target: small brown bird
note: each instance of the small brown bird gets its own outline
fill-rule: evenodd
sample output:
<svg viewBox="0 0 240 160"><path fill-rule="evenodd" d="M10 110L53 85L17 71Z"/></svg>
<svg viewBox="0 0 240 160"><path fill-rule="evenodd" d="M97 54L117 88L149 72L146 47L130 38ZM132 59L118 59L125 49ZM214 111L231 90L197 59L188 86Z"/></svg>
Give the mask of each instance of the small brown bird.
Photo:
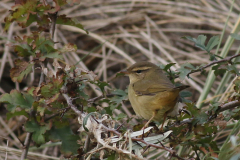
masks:
<svg viewBox="0 0 240 160"><path fill-rule="evenodd" d="M124 73L128 75L130 79L130 84L128 90L128 94L130 102L136 114L144 118L145 119L149 120L143 128L147 127L149 123L153 120L158 121L163 121L162 126L160 130L164 129L163 128L163 124L168 114L169 113L174 110L174 108L179 100L179 92L184 89L190 87L185 85L186 86L175 87L160 68L156 65L152 63L148 62L138 62L128 68Z"/></svg>

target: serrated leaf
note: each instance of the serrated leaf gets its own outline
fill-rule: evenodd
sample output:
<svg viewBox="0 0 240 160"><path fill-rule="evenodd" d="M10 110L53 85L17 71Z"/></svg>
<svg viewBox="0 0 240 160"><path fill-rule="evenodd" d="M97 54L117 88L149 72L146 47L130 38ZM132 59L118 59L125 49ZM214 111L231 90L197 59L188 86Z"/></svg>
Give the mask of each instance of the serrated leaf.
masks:
<svg viewBox="0 0 240 160"><path fill-rule="evenodd" d="M203 35L199 35L197 39L193 38L189 36L182 37L189 40L195 43L195 46L203 50L206 50L205 44L204 44L206 40L207 37Z"/></svg>
<svg viewBox="0 0 240 160"><path fill-rule="evenodd" d="M53 52L55 53L50 53L46 55L40 57L43 58L51 58L64 59L62 58L64 57L57 52Z"/></svg>
<svg viewBox="0 0 240 160"><path fill-rule="evenodd" d="M214 72L215 76L222 75L228 70L224 69L216 69Z"/></svg>
<svg viewBox="0 0 240 160"><path fill-rule="evenodd" d="M84 30L83 26L81 25L83 24L79 24L81 23L77 21L79 20L72 18L70 18L65 15L61 15L59 16L58 17L56 23L56 24L60 24L74 26ZM85 30L87 34L88 34L88 31Z"/></svg>
<svg viewBox="0 0 240 160"><path fill-rule="evenodd" d="M125 91L118 89L115 90L111 92L114 96L115 95L114 97L110 98L109 98L111 102L114 102L116 107L118 105L124 100L127 100L128 95L127 94Z"/></svg>
<svg viewBox="0 0 240 160"><path fill-rule="evenodd" d="M119 113L121 114L116 115L116 117L114 117L114 120L120 120L127 117L127 115L123 113Z"/></svg>
<svg viewBox="0 0 240 160"><path fill-rule="evenodd" d="M53 141L61 141L62 143L61 147L61 151L64 155L68 157L73 154L77 154L77 150L78 150L80 146L77 142L79 140L79 136L78 135L74 135L69 125L64 127L58 128L52 128L49 132L48 130L50 140Z"/></svg>
<svg viewBox="0 0 240 160"><path fill-rule="evenodd" d="M25 128L27 132L33 133L32 137L33 141L34 141L39 145L45 143L45 138L43 134L48 130L50 130L50 123L43 126L38 124L34 121L33 120L31 121L27 121L25 125Z"/></svg>
<svg viewBox="0 0 240 160"><path fill-rule="evenodd" d="M189 63L184 63L186 64L181 65L181 68L177 70L180 72L179 77L181 80L184 80L185 78L188 74L189 73L190 73L192 69L195 69L195 67Z"/></svg>
<svg viewBox="0 0 240 160"><path fill-rule="evenodd" d="M29 118L29 114L24 110L20 110L22 111L16 111L12 113L13 112L9 112L5 115L7 116L7 120L11 119L10 118L18 116L23 115L27 118Z"/></svg>
<svg viewBox="0 0 240 160"><path fill-rule="evenodd" d="M54 46L54 42L50 39L40 36L39 33L34 33L36 46L36 50L41 50L39 51L45 55L52 53L54 53L58 51L58 50L53 47Z"/></svg>
<svg viewBox="0 0 240 160"><path fill-rule="evenodd" d="M168 69L169 69L174 65L177 63L170 63L166 65L163 70L168 71Z"/></svg>
<svg viewBox="0 0 240 160"><path fill-rule="evenodd" d="M210 52L213 48L219 44L219 36L213 36L213 38L212 36L208 42L207 46L206 47L207 52Z"/></svg>
<svg viewBox="0 0 240 160"><path fill-rule="evenodd" d="M34 65L27 62L23 61L19 59L16 59L18 60L14 60L16 61L14 62L16 66L10 70L10 75L12 79L13 82L21 82L25 75L26 77L32 70L32 66Z"/></svg>
<svg viewBox="0 0 240 160"><path fill-rule="evenodd" d="M195 46L203 50L206 50L205 43L207 37L203 35L199 35L195 44Z"/></svg>
<svg viewBox="0 0 240 160"><path fill-rule="evenodd" d="M12 5L11 14L7 16L4 20L5 21L5 25L4 30L7 31L10 25L13 21L17 21L20 26L25 27L26 27L26 22L28 21L29 17L29 15L35 11L37 4L38 6L38 1L36 0L32 0L30 1L26 1L26 3L21 4L17 4L13 6Z"/></svg>
<svg viewBox="0 0 240 160"><path fill-rule="evenodd" d="M235 33L231 33L230 36L237 40L240 40L240 35L239 35Z"/></svg>
<svg viewBox="0 0 240 160"><path fill-rule="evenodd" d="M27 44L21 44L19 45L15 45L14 47L14 51L17 52L18 56L23 57L27 57L35 54L33 53L31 47Z"/></svg>
<svg viewBox="0 0 240 160"><path fill-rule="evenodd" d="M60 90L63 84L63 79L61 78L53 78L52 81L47 84L43 84L40 88L40 92L43 97L46 98L51 98L53 96L58 94L59 92L60 94Z"/></svg>
<svg viewBox="0 0 240 160"><path fill-rule="evenodd" d="M208 116L206 113L202 112L198 114L197 114L195 118L197 119L199 124L203 124L203 123L207 122ZM193 123L193 125L194 125L194 124Z"/></svg>
<svg viewBox="0 0 240 160"><path fill-rule="evenodd" d="M98 90L104 93L105 92L104 89L107 85L108 86L110 85L106 82L97 80L98 81L93 81L95 82L91 81L89 82L95 84L100 88L95 88Z"/></svg>
<svg viewBox="0 0 240 160"><path fill-rule="evenodd" d="M181 97L191 97L192 95L192 93L188 91L181 91L180 93Z"/></svg>
<svg viewBox="0 0 240 160"><path fill-rule="evenodd" d="M235 74L239 76L240 74L239 75L239 70L234 66L236 65L229 65L226 67L228 71Z"/></svg>
<svg viewBox="0 0 240 160"><path fill-rule="evenodd" d="M19 107L23 109L30 109L32 106L32 102L33 104L34 100L33 96L27 93L23 93L23 95L20 91L16 90L13 90L9 93L11 94L6 93L2 95L1 94L0 101L1 102L5 102L10 104L9 108L7 108L10 112L14 112L17 107Z"/></svg>

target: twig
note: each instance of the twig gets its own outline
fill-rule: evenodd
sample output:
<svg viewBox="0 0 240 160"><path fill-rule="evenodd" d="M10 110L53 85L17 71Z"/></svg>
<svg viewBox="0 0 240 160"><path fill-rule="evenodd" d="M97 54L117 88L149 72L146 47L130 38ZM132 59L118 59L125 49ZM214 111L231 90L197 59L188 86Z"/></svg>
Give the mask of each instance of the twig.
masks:
<svg viewBox="0 0 240 160"><path fill-rule="evenodd" d="M96 102L97 101L102 98L104 98L104 97L104 95L100 95L100 96L92 98L92 99L87 100L87 102L92 103ZM112 97L116 95L117 97L117 94L108 94L106 95L105 96L108 97Z"/></svg>
<svg viewBox="0 0 240 160"><path fill-rule="evenodd" d="M236 108L234 107L240 106L240 101L236 100L234 101L233 101L226 103L221 106L220 105L218 110L217 110L215 114L217 114L226 110ZM187 124L187 123L191 123L194 118L191 118L184 120L179 123L178 121L179 126L180 125ZM174 126L178 123L174 123L173 125L169 126L169 128ZM218 116L214 116L216 117L211 118L211 120L212 120ZM165 129L164 131L166 131Z"/></svg>
<svg viewBox="0 0 240 160"><path fill-rule="evenodd" d="M25 139L24 145L24 149L21 155L21 160L23 160L27 158L27 155L30 143L32 135L32 133L28 132Z"/></svg>
<svg viewBox="0 0 240 160"><path fill-rule="evenodd" d="M57 16L58 12L51 14L50 12L49 15L51 19L51 29L50 30L51 38L54 39L55 28L56 24Z"/></svg>
<svg viewBox="0 0 240 160"><path fill-rule="evenodd" d="M87 135L84 145L84 150L83 148L84 153L87 153L89 149L90 139L89 135Z"/></svg>
<svg viewBox="0 0 240 160"><path fill-rule="evenodd" d="M237 100L233 101L232 101L222 105L218 111L218 112L222 112L226 110L234 108L238 106L240 106L240 102Z"/></svg>
<svg viewBox="0 0 240 160"><path fill-rule="evenodd" d="M62 94L65 99L66 99L67 103L69 106L70 108L71 106L71 108L78 116L82 117L82 112L78 110L76 106L73 105L71 97L70 97L66 94Z"/></svg>
<svg viewBox="0 0 240 160"><path fill-rule="evenodd" d="M220 60L216 60L204 66L199 68L200 69L193 70L189 73L186 75L188 76L193 73L200 71L202 71L202 70L211 66L215 64L222 63L223 62L227 62L231 63L231 61L232 59L240 56L240 54L238 54L228 57L225 58Z"/></svg>

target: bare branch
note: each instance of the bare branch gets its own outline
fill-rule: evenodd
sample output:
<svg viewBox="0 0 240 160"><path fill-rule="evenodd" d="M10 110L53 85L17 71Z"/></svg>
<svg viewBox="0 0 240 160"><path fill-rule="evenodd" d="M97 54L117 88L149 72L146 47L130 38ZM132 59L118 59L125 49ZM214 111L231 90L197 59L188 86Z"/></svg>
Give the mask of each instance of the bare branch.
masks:
<svg viewBox="0 0 240 160"><path fill-rule="evenodd" d="M204 66L199 68L200 69L193 70L189 73L186 75L188 76L193 73L200 71L202 71L202 70L211 66L215 64L222 63L223 62L227 62L231 63L231 61L232 59L240 56L240 54L238 54L228 57L225 58L220 60L216 60Z"/></svg>
<svg viewBox="0 0 240 160"><path fill-rule="evenodd" d="M218 111L218 112L222 112L226 110L234 108L238 106L240 106L240 102L238 100L234 100L236 101L233 101L226 103L223 105L222 105Z"/></svg>

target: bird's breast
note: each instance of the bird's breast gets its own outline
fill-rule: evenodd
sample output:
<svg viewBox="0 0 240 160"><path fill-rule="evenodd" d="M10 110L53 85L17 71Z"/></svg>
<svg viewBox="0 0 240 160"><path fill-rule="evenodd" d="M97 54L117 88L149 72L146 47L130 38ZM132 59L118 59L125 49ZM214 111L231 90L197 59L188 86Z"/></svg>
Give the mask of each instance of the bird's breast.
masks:
<svg viewBox="0 0 240 160"><path fill-rule="evenodd" d="M132 106L136 114L144 118L145 119L150 119L152 116L154 111L157 111L157 113L155 117L154 116L154 120L159 121L163 119L165 113L171 111L174 107L178 99L179 93L180 92L174 92L166 91L157 93L154 95L137 95L133 89L132 85L130 85L128 89L129 99Z"/></svg>

